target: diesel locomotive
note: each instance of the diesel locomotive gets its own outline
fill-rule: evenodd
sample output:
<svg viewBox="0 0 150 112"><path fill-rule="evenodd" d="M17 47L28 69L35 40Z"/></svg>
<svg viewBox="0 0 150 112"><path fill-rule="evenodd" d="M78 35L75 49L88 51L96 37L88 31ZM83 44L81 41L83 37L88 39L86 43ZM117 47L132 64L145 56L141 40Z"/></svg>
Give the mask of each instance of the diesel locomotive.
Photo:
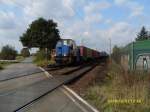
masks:
<svg viewBox="0 0 150 112"><path fill-rule="evenodd" d="M100 57L107 56L107 53L103 52L100 52L96 50L94 50L84 46L77 46L74 40L70 39L62 39L58 41L55 48L55 59L56 63L62 64L66 64L77 63L84 62L86 61L99 59Z"/></svg>

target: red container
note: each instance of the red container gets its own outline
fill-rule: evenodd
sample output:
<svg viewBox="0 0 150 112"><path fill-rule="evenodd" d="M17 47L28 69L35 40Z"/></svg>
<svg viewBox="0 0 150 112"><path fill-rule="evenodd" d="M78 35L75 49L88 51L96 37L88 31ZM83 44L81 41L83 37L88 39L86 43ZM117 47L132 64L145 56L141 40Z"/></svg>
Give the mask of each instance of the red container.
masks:
<svg viewBox="0 0 150 112"><path fill-rule="evenodd" d="M93 50L93 56L94 58L98 58L99 56L99 52L95 50Z"/></svg>
<svg viewBox="0 0 150 112"><path fill-rule="evenodd" d="M84 46L81 46L79 47L80 51L80 56L84 57L93 58L98 58L99 56L99 52L95 50L88 48Z"/></svg>
<svg viewBox="0 0 150 112"><path fill-rule="evenodd" d="M79 47L80 51L80 56L82 56L82 57L87 55L86 52L86 47L82 46Z"/></svg>

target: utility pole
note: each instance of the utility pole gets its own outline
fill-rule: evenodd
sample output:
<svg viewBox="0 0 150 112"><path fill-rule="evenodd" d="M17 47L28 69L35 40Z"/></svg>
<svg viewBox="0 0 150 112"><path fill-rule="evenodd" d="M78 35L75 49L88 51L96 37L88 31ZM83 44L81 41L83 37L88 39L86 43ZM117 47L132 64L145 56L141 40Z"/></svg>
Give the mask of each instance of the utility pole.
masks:
<svg viewBox="0 0 150 112"><path fill-rule="evenodd" d="M111 46L112 46L111 43L111 38L109 38L109 42L110 52L109 50L110 58L110 65L112 60L111 57L111 53L112 55L111 50L112 49Z"/></svg>
<svg viewBox="0 0 150 112"><path fill-rule="evenodd" d="M84 39L82 37L81 41L81 45L82 47L84 43Z"/></svg>

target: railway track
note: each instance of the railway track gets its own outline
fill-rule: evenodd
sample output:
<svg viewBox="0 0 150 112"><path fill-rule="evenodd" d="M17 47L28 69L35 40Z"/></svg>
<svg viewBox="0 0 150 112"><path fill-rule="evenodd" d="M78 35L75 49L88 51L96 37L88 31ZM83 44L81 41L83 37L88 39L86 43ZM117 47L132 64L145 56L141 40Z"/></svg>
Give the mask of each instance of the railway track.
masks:
<svg viewBox="0 0 150 112"><path fill-rule="evenodd" d="M23 106L15 110L15 112L21 112L22 109L26 108L26 106L28 106L35 102L39 100L43 97L47 95L56 89L62 86L63 85L65 85L75 80L76 80L81 77L86 73L93 69L96 65L91 66L81 67L80 67L75 70L76 69L67 72L63 74L62 74L61 78L59 74L59 77L57 77L55 76L51 78L53 79L57 82L59 82L48 91L42 95L33 100L29 102Z"/></svg>
<svg viewBox="0 0 150 112"><path fill-rule="evenodd" d="M0 82L8 81L9 80L23 77L33 75L35 75L39 73L43 73L44 72L40 69L31 69L31 70L20 72L14 73L16 72L7 74L4 74L10 77L8 77L0 78ZM64 69L66 69L67 66L55 66L57 67L45 68L45 71L50 71L48 72L53 71L58 71ZM59 74L62 75L68 74L72 72L80 69L83 68L84 65L80 66L78 66L71 69L72 70L68 70L64 73ZM13 76L11 75L13 74Z"/></svg>
<svg viewBox="0 0 150 112"><path fill-rule="evenodd" d="M89 65L80 66L75 68L71 70L69 70L65 72L60 75L53 75L53 77L45 79L42 80L31 85L28 85L9 92L10 93L0 93L0 105L1 103L0 107L1 111L5 111L10 112L14 111L15 112L19 112L23 109L35 102L38 101L56 89L62 86L63 85L70 83L76 80L81 77L88 72L94 68L98 64L92 64L94 65L87 64ZM5 81L9 81L9 80L23 77L27 76L34 75L37 73L44 73L44 71L40 70L39 71L33 72L29 74L25 74L20 76L13 77L8 79L2 80L0 82ZM9 104L10 102L11 101L11 108L7 108L7 104ZM54 71L54 69L47 69L45 70ZM55 70L59 70L64 69L62 68L60 69L55 69ZM10 100L12 100L13 97L13 101ZM36 90L36 94L35 92ZM14 101L16 102L13 102Z"/></svg>
<svg viewBox="0 0 150 112"><path fill-rule="evenodd" d="M29 70L25 72L13 73L13 77L11 72L10 74L4 74L10 77L0 78L0 82L8 81L9 80L23 77L33 75L35 75L39 73L44 73L42 70L38 69L34 69L33 71L33 69ZM58 67L54 68L47 68L44 70L49 71L54 71L64 69L64 67L59 68L61 67Z"/></svg>

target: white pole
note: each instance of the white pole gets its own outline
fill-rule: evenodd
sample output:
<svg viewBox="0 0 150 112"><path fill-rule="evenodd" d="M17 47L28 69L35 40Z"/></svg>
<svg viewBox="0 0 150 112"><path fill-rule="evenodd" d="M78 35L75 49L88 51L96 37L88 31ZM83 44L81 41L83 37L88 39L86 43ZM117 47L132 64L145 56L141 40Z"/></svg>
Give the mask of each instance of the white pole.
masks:
<svg viewBox="0 0 150 112"><path fill-rule="evenodd" d="M110 51L109 55L110 53L110 64L111 62L111 53L112 55L111 50L111 38L109 38L109 43Z"/></svg>

